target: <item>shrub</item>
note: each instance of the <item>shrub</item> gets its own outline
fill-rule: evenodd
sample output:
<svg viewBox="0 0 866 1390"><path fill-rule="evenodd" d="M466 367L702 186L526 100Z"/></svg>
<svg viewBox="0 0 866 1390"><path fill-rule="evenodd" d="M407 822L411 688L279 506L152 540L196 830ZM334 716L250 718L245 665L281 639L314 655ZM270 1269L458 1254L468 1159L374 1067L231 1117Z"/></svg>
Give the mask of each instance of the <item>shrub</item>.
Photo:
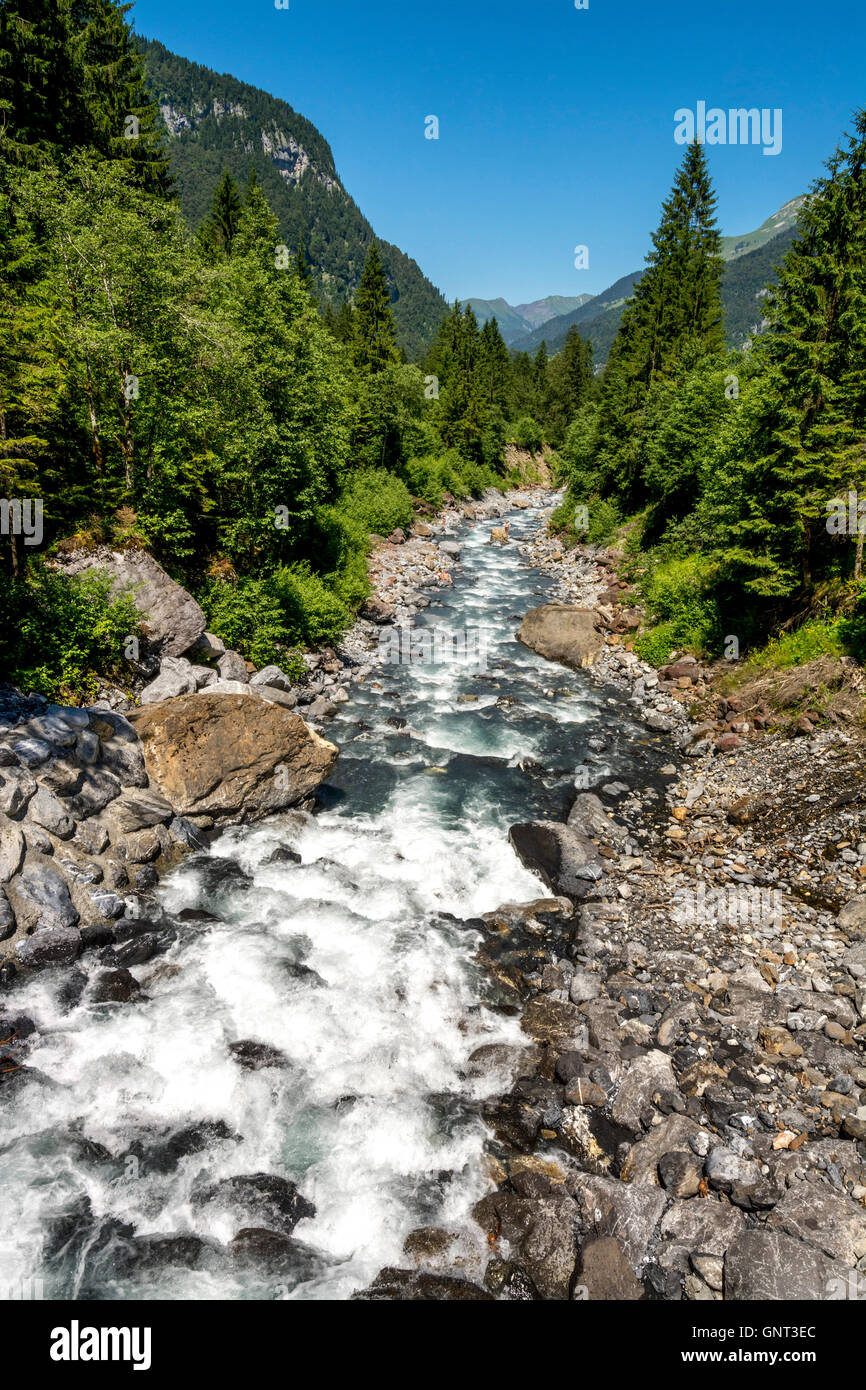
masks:
<svg viewBox="0 0 866 1390"><path fill-rule="evenodd" d="M840 621L838 627L839 639L847 651L859 662L866 663L866 584L863 584L855 601L852 612Z"/></svg>
<svg viewBox="0 0 866 1390"><path fill-rule="evenodd" d="M306 563L280 569L273 577L271 583L292 641L304 643L310 646L333 645L352 622L352 614L347 606L321 576L312 573Z"/></svg>
<svg viewBox="0 0 866 1390"><path fill-rule="evenodd" d="M533 454L539 452L543 448L544 438L541 426L529 415L525 415L518 420L514 428L514 439L518 446L528 450Z"/></svg>
<svg viewBox="0 0 866 1390"><path fill-rule="evenodd" d="M303 668L298 653L290 650L294 637L284 619L282 607L266 581L248 578L235 581L213 578L198 597L207 617L209 628L229 646L260 667L272 663L278 664L292 677L298 676Z"/></svg>
<svg viewBox="0 0 866 1390"><path fill-rule="evenodd" d="M357 474L348 482L340 502L340 510L353 520L362 524L368 532L386 536L398 527L407 527L411 522L413 513L410 493L402 479L383 469L369 469Z"/></svg>
<svg viewBox="0 0 866 1390"><path fill-rule="evenodd" d="M0 582L0 668L6 678L26 691L35 690L56 701L82 704L95 696L101 677L111 676L122 684L129 681L129 668L123 663L127 639L138 632L141 617L130 595L112 596L110 577L98 571L73 578L48 568L41 560L33 560L22 577Z"/></svg>
<svg viewBox="0 0 866 1390"><path fill-rule="evenodd" d="M820 619L815 619L806 622L793 631L782 633L771 641L761 650L751 655L750 664L760 669L784 669L800 665L826 655L837 657L842 654L843 646L841 631L843 624Z"/></svg>

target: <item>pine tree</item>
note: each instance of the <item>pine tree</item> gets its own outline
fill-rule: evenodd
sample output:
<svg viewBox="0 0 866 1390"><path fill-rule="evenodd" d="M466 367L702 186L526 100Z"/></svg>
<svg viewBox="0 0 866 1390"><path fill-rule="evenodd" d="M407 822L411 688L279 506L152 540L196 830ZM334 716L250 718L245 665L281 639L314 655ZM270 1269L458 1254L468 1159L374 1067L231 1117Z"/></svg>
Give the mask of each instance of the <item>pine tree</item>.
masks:
<svg viewBox="0 0 866 1390"><path fill-rule="evenodd" d="M653 249L647 258L647 268L624 311L604 376L598 419L598 463L611 488L619 492L629 506L642 501L640 430L647 394L656 378L675 376L685 363L689 367L702 356L720 353L724 345L720 288L723 263L720 253L720 236L715 219L715 199L702 146L696 143L689 146L671 192L663 204L660 224L652 236Z"/></svg>
<svg viewBox="0 0 866 1390"><path fill-rule="evenodd" d="M243 206L237 186L230 173L226 169L216 189L203 238L206 243L216 245L226 256L231 254L233 241L239 225ZM258 191L257 185L251 184L247 190L247 207L256 206Z"/></svg>
<svg viewBox="0 0 866 1390"><path fill-rule="evenodd" d="M394 322L391 309L387 281L377 244L372 241L355 300L354 327L354 356L357 367L372 374L380 371L389 363L399 360Z"/></svg>

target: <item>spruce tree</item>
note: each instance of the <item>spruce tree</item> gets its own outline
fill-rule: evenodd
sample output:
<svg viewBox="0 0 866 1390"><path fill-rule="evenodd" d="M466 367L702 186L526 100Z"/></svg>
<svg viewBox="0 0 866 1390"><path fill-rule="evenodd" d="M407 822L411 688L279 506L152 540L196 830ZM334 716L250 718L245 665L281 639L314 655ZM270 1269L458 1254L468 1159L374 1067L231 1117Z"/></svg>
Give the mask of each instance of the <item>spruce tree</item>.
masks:
<svg viewBox="0 0 866 1390"><path fill-rule="evenodd" d="M377 243L372 241L355 299L354 328L354 356L356 365L366 372L379 373L388 363L400 360L396 344L396 335L385 271L381 261Z"/></svg>
<svg viewBox="0 0 866 1390"><path fill-rule="evenodd" d="M237 186L230 173L226 169L215 192L208 221L208 229L204 236L213 241L227 255L231 254L233 240L237 232L242 212L242 203ZM256 206L258 189L256 184L248 188L247 207Z"/></svg>

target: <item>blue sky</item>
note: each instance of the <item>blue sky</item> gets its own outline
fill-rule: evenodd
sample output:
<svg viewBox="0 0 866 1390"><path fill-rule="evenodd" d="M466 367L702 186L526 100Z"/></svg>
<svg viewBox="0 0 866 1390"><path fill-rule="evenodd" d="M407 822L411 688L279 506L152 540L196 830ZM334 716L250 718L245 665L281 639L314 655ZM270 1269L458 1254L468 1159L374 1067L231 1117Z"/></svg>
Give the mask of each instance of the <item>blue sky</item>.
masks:
<svg viewBox="0 0 866 1390"><path fill-rule="evenodd" d="M576 10L574 0L366 0L289 0L288 10L278 10L271 0L138 0L132 13L137 30L182 55L277 94L314 123L330 143L342 181L380 236L407 251L449 299L502 296L514 304L553 294L595 293L641 264L683 149L674 143L674 112L679 108L782 108L782 152L770 157L755 145L708 146L723 233L736 235L756 227L781 204L807 188L838 141L855 106L866 104L866 5L860 0L757 0L685 5L668 0L589 0L589 9ZM574 246L589 247L589 269L574 269ZM425 139L425 116L439 117L439 140Z"/></svg>

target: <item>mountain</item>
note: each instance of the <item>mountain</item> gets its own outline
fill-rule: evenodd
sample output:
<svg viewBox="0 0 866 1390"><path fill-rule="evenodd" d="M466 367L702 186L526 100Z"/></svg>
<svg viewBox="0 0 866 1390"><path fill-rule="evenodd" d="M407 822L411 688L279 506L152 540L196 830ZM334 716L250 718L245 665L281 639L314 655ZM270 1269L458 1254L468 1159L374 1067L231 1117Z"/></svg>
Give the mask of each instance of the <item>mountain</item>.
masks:
<svg viewBox="0 0 866 1390"><path fill-rule="evenodd" d="M763 320L761 304L767 285L775 280L775 268L780 263L794 238L797 215L805 199L799 197L789 201L754 231L743 236L723 238L722 253L727 263L723 274L722 293L727 342L731 348L740 348L761 327ZM515 350L535 353L543 340L551 356L561 349L570 328L575 325L592 344L596 368L605 363L618 329L623 306L642 276L641 270L622 278L575 310L558 316L533 331L511 341L508 345Z"/></svg>
<svg viewBox="0 0 866 1390"><path fill-rule="evenodd" d="M281 237L293 253L300 242L312 271L317 295L336 304L354 295L374 231L340 181L329 144L317 128L284 101L250 85L173 54L159 42L138 38L151 90L158 104L177 197L192 227L198 226L208 213L216 186L226 168L240 185L245 184L253 168L279 222ZM379 240L400 342L409 357L417 357L428 344L449 307L441 294L422 273L416 262L395 246Z"/></svg>
<svg viewBox="0 0 866 1390"><path fill-rule="evenodd" d="M510 344L523 334L531 332L554 318L568 313L578 308L593 297L587 294L577 296L561 296L555 295L513 307L501 298L490 300L472 298L466 301L473 310L481 324L495 316L506 344Z"/></svg>

